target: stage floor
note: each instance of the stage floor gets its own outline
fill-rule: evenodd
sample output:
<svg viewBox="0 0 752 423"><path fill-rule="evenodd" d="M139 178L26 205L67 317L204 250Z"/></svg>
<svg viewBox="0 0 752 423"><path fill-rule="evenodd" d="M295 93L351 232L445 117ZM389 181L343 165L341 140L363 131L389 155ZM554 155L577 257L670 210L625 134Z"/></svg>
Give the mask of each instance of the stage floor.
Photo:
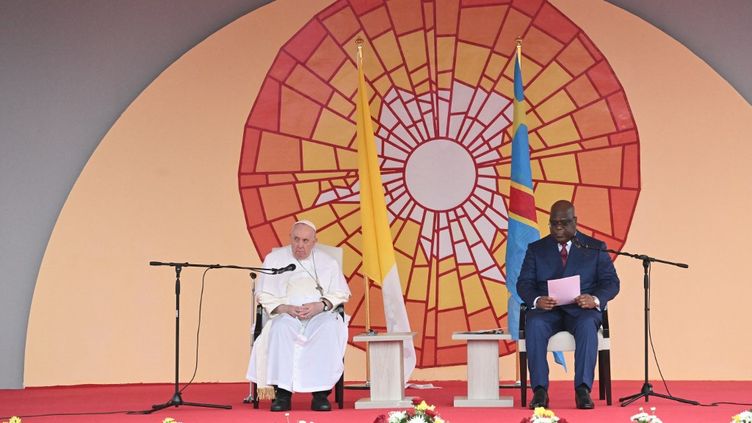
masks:
<svg viewBox="0 0 752 423"><path fill-rule="evenodd" d="M283 413L268 412L270 401L263 401L257 410L241 401L248 393L248 384L242 383L223 384L194 384L183 392L183 400L189 402L232 405L232 410L224 410L187 406L166 409L150 415L126 415L124 411L148 409L151 405L168 401L172 397L173 387L169 384L125 385L109 385L31 388L19 390L0 390L0 415L5 422L12 415L22 416L24 421L88 422L161 422L168 416L180 422L270 422L288 423ZM643 384L639 381L615 381L613 385L614 405L608 406L594 396L597 407L593 410L576 410L574 403L574 396L571 382L553 382L550 391L550 408L570 423L591 422L629 422L629 417L637 413L639 407L656 407L658 416L665 422L730 422L732 416L752 406L744 405L694 406L658 398L651 398L647 405L642 399L626 407L619 407L618 398L638 392ZM441 388L427 390L407 389L407 395L423 397L428 403L436 405L438 413L446 420L453 423L464 422L481 423L518 422L531 412L520 407L519 390L502 389L501 396L514 396L515 408L453 408L452 403L454 395L466 395L465 383L461 381L430 382ZM736 382L701 381L671 381L667 384L673 395L707 404L723 401L741 403L752 403L752 381ZM354 410L353 402L367 396L367 391L345 390L345 408L326 413L309 411L310 394L295 394L288 422L360 422L369 423L387 410ZM657 393L667 393L661 382L652 382ZM67 413L100 413L116 412L112 414L84 415L63 415ZM43 414L55 416L30 417Z"/></svg>

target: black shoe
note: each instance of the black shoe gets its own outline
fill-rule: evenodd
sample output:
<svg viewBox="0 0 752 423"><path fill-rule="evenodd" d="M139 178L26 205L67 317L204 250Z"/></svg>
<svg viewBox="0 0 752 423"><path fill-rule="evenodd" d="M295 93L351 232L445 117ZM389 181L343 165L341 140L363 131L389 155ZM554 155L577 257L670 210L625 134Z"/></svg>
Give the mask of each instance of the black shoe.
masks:
<svg viewBox="0 0 752 423"><path fill-rule="evenodd" d="M270 410L274 412L285 411L291 410L291 400L292 392L279 388L275 388L275 398L271 405Z"/></svg>
<svg viewBox="0 0 752 423"><path fill-rule="evenodd" d="M316 411L331 411L331 405L327 397L331 393L330 389L329 391L321 391L312 393L313 397L311 403L311 410Z"/></svg>
<svg viewBox="0 0 752 423"><path fill-rule="evenodd" d="M594 404L590 396L589 390L586 386L582 385L580 387L576 388L575 393L576 407L579 409L594 409Z"/></svg>
<svg viewBox="0 0 752 423"><path fill-rule="evenodd" d="M529 406L530 409L534 409L539 407L548 408L549 400L548 395L546 389L542 388L543 387L539 387L534 390L534 394Z"/></svg>

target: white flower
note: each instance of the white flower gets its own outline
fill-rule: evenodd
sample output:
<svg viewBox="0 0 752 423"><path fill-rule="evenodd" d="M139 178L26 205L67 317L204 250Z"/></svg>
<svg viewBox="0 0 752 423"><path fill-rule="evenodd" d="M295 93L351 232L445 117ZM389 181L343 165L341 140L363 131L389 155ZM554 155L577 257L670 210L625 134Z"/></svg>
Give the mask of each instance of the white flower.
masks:
<svg viewBox="0 0 752 423"><path fill-rule="evenodd" d="M406 422L409 423L425 423L424 417L420 415L415 415Z"/></svg>
<svg viewBox="0 0 752 423"><path fill-rule="evenodd" d="M630 419L630 421L638 423L662 423L662 422L658 417L654 415L650 415L644 412L642 412L632 416Z"/></svg>
<svg viewBox="0 0 752 423"><path fill-rule="evenodd" d="M391 411L393 412L389 412L389 418L388 422L391 423L400 423L402 420L407 418L407 413L404 411Z"/></svg>
<svg viewBox="0 0 752 423"><path fill-rule="evenodd" d="M752 423L752 411L747 410L734 416L732 419L732 423Z"/></svg>
<svg viewBox="0 0 752 423"><path fill-rule="evenodd" d="M558 417L533 417L531 420L532 423L556 423L560 420L559 419Z"/></svg>
<svg viewBox="0 0 752 423"><path fill-rule="evenodd" d="M530 419L530 423L555 423L559 422L559 418L554 412L543 407L535 407L533 414Z"/></svg>
<svg viewBox="0 0 752 423"><path fill-rule="evenodd" d="M655 414L655 407L650 407L651 414L647 414L641 406L639 409L640 412L630 417L630 422L641 423L663 423Z"/></svg>
<svg viewBox="0 0 752 423"><path fill-rule="evenodd" d="M640 413L634 415L630 417L630 421L640 421L641 419L645 419L649 417L649 415L648 414L644 412L640 412Z"/></svg>

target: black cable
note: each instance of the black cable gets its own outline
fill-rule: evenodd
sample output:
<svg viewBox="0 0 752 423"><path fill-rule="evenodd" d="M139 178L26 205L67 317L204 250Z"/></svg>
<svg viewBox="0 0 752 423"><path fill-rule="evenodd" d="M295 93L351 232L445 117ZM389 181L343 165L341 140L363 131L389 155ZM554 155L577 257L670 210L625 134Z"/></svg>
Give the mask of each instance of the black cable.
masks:
<svg viewBox="0 0 752 423"><path fill-rule="evenodd" d="M752 406L752 403L729 402L727 402L729 401L718 401L720 402L715 402L707 404L700 403L699 405L705 407L709 407L723 405L733 405L748 406Z"/></svg>
<svg viewBox="0 0 752 423"><path fill-rule="evenodd" d="M192 384L196 376L199 362L199 354L200 334L202 315L203 296L204 292L205 284L205 278L208 271L213 268L206 268L202 275L201 289L200 294L199 303L198 318L196 338L196 345L195 362L194 371L192 376L190 380L180 389L179 393L182 394L185 389Z"/></svg>
<svg viewBox="0 0 752 423"><path fill-rule="evenodd" d="M182 393L186 388L192 384L196 376L199 362L199 345L202 314L203 297L205 285L205 279L207 272L212 268L206 268L202 276L202 280L199 303L198 320L196 338L196 354L194 370L193 374L189 382L188 382L180 389L179 393ZM89 412L55 413L28 415L20 415L16 417L23 418L45 417L60 416L75 416L98 415L127 414L143 414L143 411L125 410L121 410L117 411ZM6 417L0 417L0 419L9 419L14 416L8 416Z"/></svg>
<svg viewBox="0 0 752 423"><path fill-rule="evenodd" d="M58 413L39 414L31 415L21 415L15 416L22 419L25 418L46 417L59 416L74 416L97 415L103 415L124 414L128 414L132 411L124 410L119 411L114 411L92 412L80 412ZM9 419L14 416L0 416L0 420L4 420Z"/></svg>
<svg viewBox="0 0 752 423"><path fill-rule="evenodd" d="M652 337L652 315L648 323L648 335L651 348L653 355L654 361L660 374L661 380L668 395L673 396L670 392L666 381L661 369L657 356ZM706 407L709 407L723 405L729 405L752 406L752 403L729 402L727 401L718 401L720 402L704 403L699 403L695 405ZM651 276L652 266L648 266L648 279L651 280ZM650 309L650 290L648 290L648 309Z"/></svg>
<svg viewBox="0 0 752 423"><path fill-rule="evenodd" d="M670 392L665 379L662 373L662 370L658 361L652 337L652 313L650 319L648 323L648 335L651 348L653 355L654 361L656 365L658 370L663 384L666 391L669 396L673 396ZM653 265L649 264L648 269L648 280L652 281L651 276L652 270L652 266ZM648 309L652 308L651 307L651 299L650 294L651 290L648 290Z"/></svg>

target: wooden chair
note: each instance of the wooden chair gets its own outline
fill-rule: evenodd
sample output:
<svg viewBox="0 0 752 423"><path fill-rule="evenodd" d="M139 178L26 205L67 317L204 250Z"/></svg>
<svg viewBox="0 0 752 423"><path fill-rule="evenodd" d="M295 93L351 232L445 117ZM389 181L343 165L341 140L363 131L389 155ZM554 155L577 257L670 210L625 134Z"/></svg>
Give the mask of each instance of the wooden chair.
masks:
<svg viewBox="0 0 752 423"><path fill-rule="evenodd" d="M255 311L254 326L252 335L254 342L261 334L263 329L266 324L269 317L261 305L257 305ZM315 248L329 255L337 261L341 269L343 261L343 252L341 248L321 244L317 244ZM344 371L340 378L335 385L333 389L335 396L335 401L341 410L344 406ZM258 393L258 385L254 382L250 382L250 395L244 399L243 403L253 403L254 409L258 409L260 399ZM343 319L346 323L344 305L339 305L334 309ZM290 248L288 247L278 247L281 248Z"/></svg>
<svg viewBox="0 0 752 423"><path fill-rule="evenodd" d="M611 405L612 401L610 359L610 339L608 315L608 311L604 309L601 328L598 333L598 355L599 397L600 400L606 399L607 405ZM519 363L521 398L521 403L524 408L527 404L527 357L525 335L525 321L527 306L523 303L520 309L518 350L520 359ZM573 335L566 331L560 331L552 336L549 341L547 348L547 352L560 351L575 351L575 340Z"/></svg>

